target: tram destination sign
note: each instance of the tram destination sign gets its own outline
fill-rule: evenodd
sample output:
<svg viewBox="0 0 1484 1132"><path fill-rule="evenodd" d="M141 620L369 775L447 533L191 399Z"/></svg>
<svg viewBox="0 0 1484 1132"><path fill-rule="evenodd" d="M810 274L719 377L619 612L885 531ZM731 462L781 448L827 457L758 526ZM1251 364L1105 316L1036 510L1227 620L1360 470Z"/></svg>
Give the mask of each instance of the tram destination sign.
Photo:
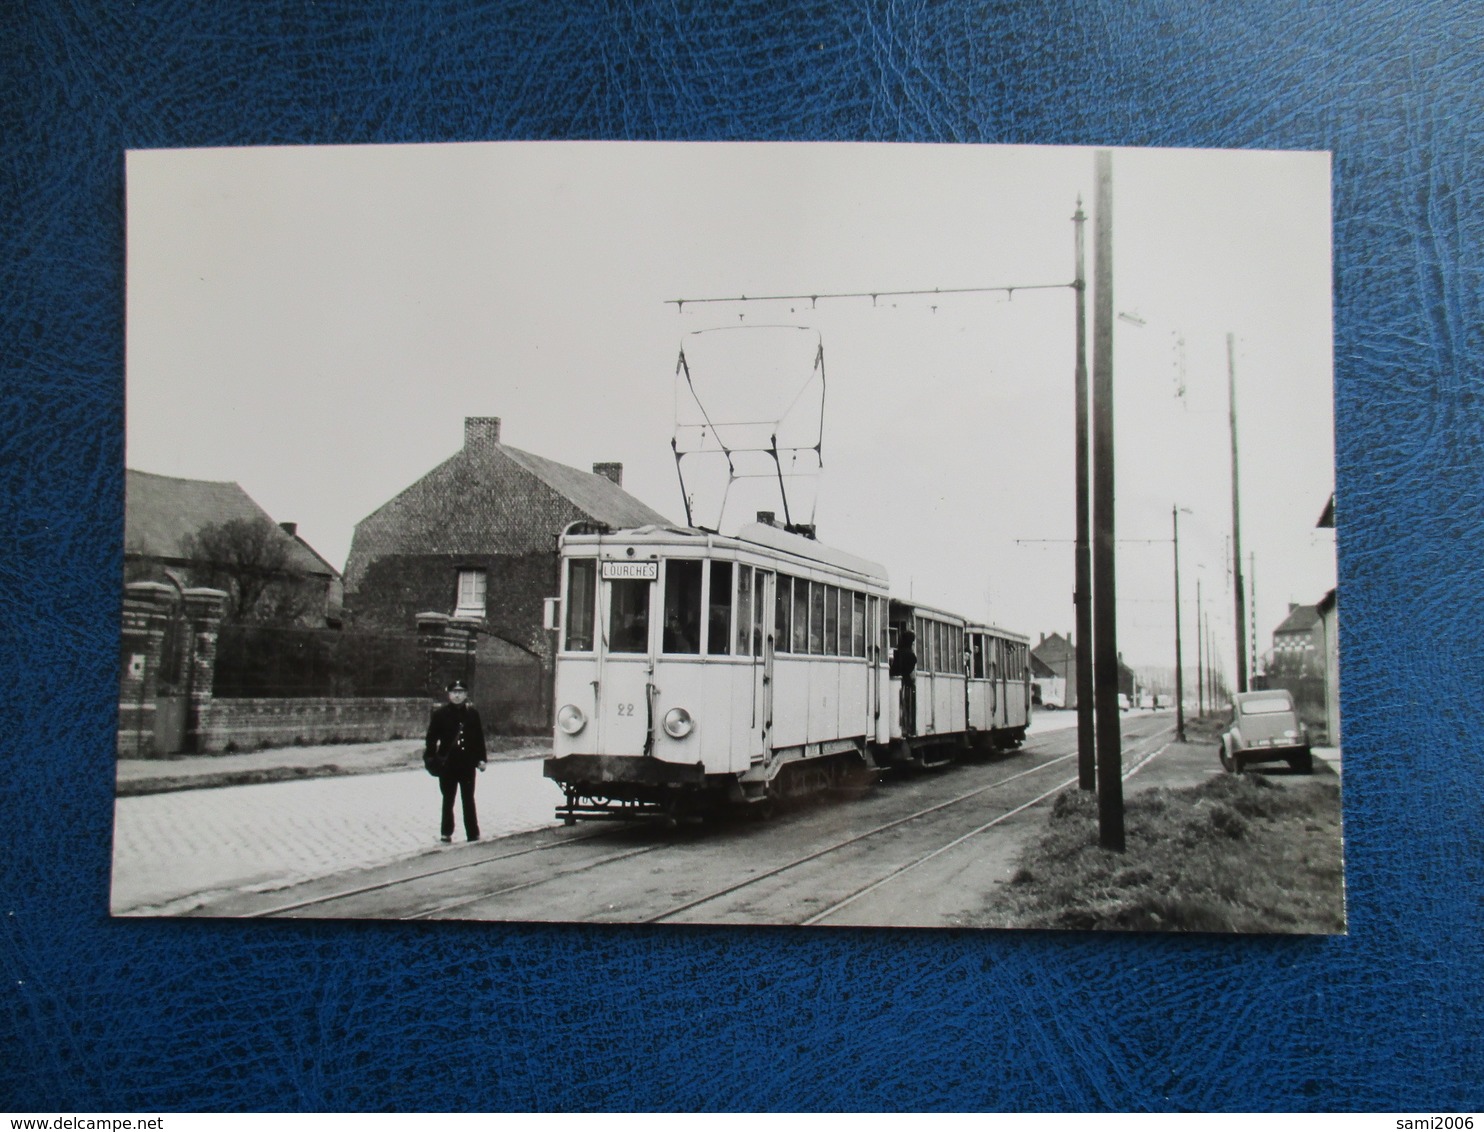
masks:
<svg viewBox="0 0 1484 1132"><path fill-rule="evenodd" d="M654 581L658 578L658 562L603 561L602 566L602 579L609 580L632 579Z"/></svg>

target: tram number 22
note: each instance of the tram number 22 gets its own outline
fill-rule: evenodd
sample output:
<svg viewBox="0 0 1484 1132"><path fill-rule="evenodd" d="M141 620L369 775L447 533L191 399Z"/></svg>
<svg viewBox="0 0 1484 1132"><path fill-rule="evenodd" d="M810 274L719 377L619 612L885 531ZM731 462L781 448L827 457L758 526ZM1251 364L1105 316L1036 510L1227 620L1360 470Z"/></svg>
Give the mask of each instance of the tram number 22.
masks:
<svg viewBox="0 0 1484 1132"><path fill-rule="evenodd" d="M617 713L619 717L633 717L635 714L635 705L632 703L619 703L617 706Z"/></svg>

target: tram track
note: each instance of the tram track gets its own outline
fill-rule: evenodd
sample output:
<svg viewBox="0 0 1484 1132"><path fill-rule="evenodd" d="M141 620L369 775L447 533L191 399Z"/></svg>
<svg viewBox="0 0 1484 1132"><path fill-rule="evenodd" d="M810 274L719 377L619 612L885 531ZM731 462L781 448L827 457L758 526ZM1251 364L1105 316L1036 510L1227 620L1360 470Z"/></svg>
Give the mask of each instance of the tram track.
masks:
<svg viewBox="0 0 1484 1132"><path fill-rule="evenodd" d="M784 873L863 843L884 833L903 827L1014 781L1051 768L1076 757L1075 753L1054 758L1021 772L882 824L753 876L643 919L642 923L662 923L697 908L743 891ZM879 888L978 835L1043 802L1079 781L1075 774L1029 800L1018 805L952 840L893 869L885 875L855 889L828 906L797 922L801 926L815 925ZM1168 742L1155 749L1136 757L1137 761L1121 774L1126 781L1169 747ZM1173 733L1173 727L1140 739L1156 741Z"/></svg>
<svg viewBox="0 0 1484 1132"><path fill-rule="evenodd" d="M989 791L1075 758L1075 753L1056 757L1048 761L880 825L790 861L774 868L646 918L639 922L648 923L659 923L696 907L706 904L850 846L977 797Z"/></svg>
<svg viewBox="0 0 1484 1132"><path fill-rule="evenodd" d="M617 841L634 831L632 826L573 835L541 845L535 845L331 891L243 913L250 918L287 917L322 914L337 918L362 915L391 916L408 920L428 920L465 912L464 918L484 918L469 911L520 893L532 893L584 874L602 875L600 870L678 845L670 839L605 852L594 842ZM667 922L816 861L820 861L898 830L907 830L928 818L1075 760L1074 752L1056 756L864 830L657 912L626 917L622 922L653 924ZM904 874L1043 801L1077 781L1074 775L928 853L918 853L886 874L856 886L802 921L792 917L766 922L819 923ZM539 867L539 876L510 876L511 862L582 845L601 850L595 859L564 861L549 868ZM468 886L480 876L476 870L491 870L496 885L471 892ZM1129 778L1160 753L1165 748L1133 757L1137 760L1123 775ZM453 878L465 891L439 894L434 890L444 878ZM399 889L417 895L395 912ZM380 897L387 900L373 911L357 911ZM542 914L501 916L504 919L544 919ZM1168 728L1151 737L1141 737L1136 743L1163 738ZM556 898L571 902L571 892ZM459 883L458 874L469 877Z"/></svg>
<svg viewBox="0 0 1484 1132"><path fill-rule="evenodd" d="M1030 808L1047 800L1078 781L1080 776L1073 776L1033 799L1006 812L934 850L898 867L883 877L858 889L801 922L801 926L814 926L832 915L907 873ZM1144 756L1121 775L1122 780L1127 781L1166 750L1171 745L1167 742ZM1166 734L1174 734L1172 730L1158 734L1152 738L1162 738Z"/></svg>
<svg viewBox="0 0 1484 1132"><path fill-rule="evenodd" d="M551 844L527 847L491 856L481 856L447 866L420 871L408 876L395 877L375 883L336 891L244 913L242 918L268 918L388 890L442 876L482 867L525 856L553 851L605 838L613 838L618 831L605 829L593 833L573 835Z"/></svg>
<svg viewBox="0 0 1484 1132"><path fill-rule="evenodd" d="M486 867L517 859L608 839L616 840L636 827L620 827L569 836L550 844L527 847L491 856L482 856L443 867L422 870L406 875L336 890L244 913L244 918L272 918L298 914L417 885L462 872ZM410 920L427 919L534 888L673 846L673 841L663 841L608 855L573 867L559 867L538 877L464 895L406 913L396 918ZM917 814L877 828L874 832L967 800L1075 757L1065 754L931 806Z"/></svg>

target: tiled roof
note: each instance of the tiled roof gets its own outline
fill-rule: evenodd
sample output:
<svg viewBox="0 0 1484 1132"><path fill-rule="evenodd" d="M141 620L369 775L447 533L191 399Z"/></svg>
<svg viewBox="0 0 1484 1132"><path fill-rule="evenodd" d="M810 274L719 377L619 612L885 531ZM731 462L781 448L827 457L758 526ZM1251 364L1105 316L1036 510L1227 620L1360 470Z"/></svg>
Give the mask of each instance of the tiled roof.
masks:
<svg viewBox="0 0 1484 1132"><path fill-rule="evenodd" d="M184 559L183 540L206 525L239 519L267 521L279 530L288 548L293 568L307 574L334 575L334 569L299 539L281 531L271 517L235 482L185 479L125 469L125 554L164 559Z"/></svg>
<svg viewBox="0 0 1484 1132"><path fill-rule="evenodd" d="M525 451L501 445L500 449L516 463L540 479L588 515L616 529L637 527L650 524L669 525L670 521L603 476L583 471Z"/></svg>
<svg viewBox="0 0 1484 1132"><path fill-rule="evenodd" d="M1312 605L1300 605L1293 609L1285 620L1275 629L1274 633L1306 632L1319 622L1320 616L1317 607Z"/></svg>
<svg viewBox="0 0 1484 1132"><path fill-rule="evenodd" d="M356 593L373 563L389 556L478 557L555 552L555 537L572 521L586 517L618 530L652 524L669 525L669 520L634 498L607 478L497 443L463 448L357 523L343 577L348 590Z"/></svg>

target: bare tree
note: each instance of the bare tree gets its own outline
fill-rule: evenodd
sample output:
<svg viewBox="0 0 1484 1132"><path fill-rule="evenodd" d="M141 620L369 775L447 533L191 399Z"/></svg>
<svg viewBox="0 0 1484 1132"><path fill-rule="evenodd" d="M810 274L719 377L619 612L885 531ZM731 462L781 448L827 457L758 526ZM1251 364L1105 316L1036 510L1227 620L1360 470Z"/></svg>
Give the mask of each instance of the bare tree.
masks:
<svg viewBox="0 0 1484 1132"><path fill-rule="evenodd" d="M309 581L292 569L291 544L281 528L267 519L237 519L205 525L182 540L182 552L193 564L193 583L220 589L229 594L225 618L232 621L282 622L299 620L308 610Z"/></svg>

